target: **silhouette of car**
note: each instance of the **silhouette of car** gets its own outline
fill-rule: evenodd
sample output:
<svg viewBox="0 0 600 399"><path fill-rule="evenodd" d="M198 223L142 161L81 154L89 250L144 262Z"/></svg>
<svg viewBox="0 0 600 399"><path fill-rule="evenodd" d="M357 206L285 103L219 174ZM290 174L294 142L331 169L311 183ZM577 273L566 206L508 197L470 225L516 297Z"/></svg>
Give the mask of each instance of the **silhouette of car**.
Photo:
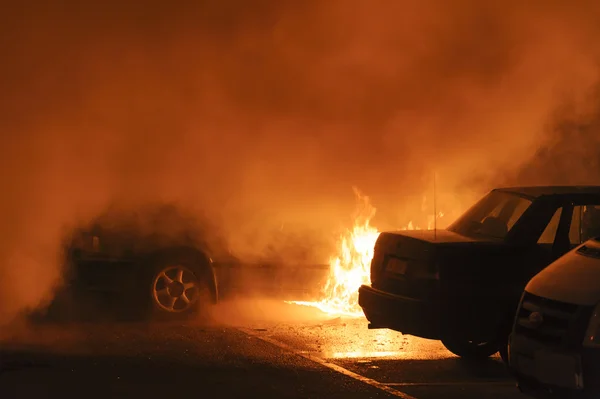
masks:
<svg viewBox="0 0 600 399"><path fill-rule="evenodd" d="M515 316L513 328L509 343L509 368L517 381L517 386L522 393L539 398L600 398L600 236L586 242L557 260L539 273L527 284Z"/></svg>
<svg viewBox="0 0 600 399"><path fill-rule="evenodd" d="M258 259L240 259L232 254L218 235L217 230L174 205L160 204L125 210L112 207L93 221L70 231L65 241L67 265L65 291L73 298L100 298L132 311L136 314L148 314L167 319L189 315L217 302L221 297L237 294L257 294L287 299L299 299L316 294L328 275L329 264L307 263L298 250L296 259L290 259L289 251Z"/></svg>
<svg viewBox="0 0 600 399"><path fill-rule="evenodd" d="M446 229L434 231L398 231L381 233L376 242L371 267L371 284L359 287L359 302L369 323L369 328L386 328L425 338L440 340L452 353L465 358L485 358L499 351L503 358L507 358L507 342L516 310L525 285L536 274L552 262L589 238L600 235L598 213L600 202L600 186L541 186L527 187L499 188L491 191Z"/></svg>

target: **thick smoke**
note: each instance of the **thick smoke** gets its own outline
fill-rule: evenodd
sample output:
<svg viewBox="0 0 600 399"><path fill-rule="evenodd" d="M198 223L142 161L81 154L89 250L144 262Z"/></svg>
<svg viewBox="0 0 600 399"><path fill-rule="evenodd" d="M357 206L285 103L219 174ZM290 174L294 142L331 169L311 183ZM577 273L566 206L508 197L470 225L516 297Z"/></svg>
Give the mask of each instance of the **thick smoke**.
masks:
<svg viewBox="0 0 600 399"><path fill-rule="evenodd" d="M588 128L576 130L581 143L590 140L597 101L592 92L598 77L598 2L540 2L416 1L246 1L222 0L175 3L98 2L96 6L75 2L28 4L3 10L1 44L1 174L0 321L8 321L21 310L42 305L60 281L63 232L115 202L173 201L202 213L220 228L233 250L248 255L263 253L289 231L295 242L310 243L316 259L328 251L319 247L352 212L354 184L371 197L378 209L378 226L396 227L412 219L409 213L431 212L431 177L436 171L441 208L459 208L483 190L504 181L545 183L544 161L551 165L582 120ZM568 145L572 162L563 164L573 177L596 181L588 163L579 162L581 150L594 152L588 144ZM526 164L527 174L516 174Z"/></svg>

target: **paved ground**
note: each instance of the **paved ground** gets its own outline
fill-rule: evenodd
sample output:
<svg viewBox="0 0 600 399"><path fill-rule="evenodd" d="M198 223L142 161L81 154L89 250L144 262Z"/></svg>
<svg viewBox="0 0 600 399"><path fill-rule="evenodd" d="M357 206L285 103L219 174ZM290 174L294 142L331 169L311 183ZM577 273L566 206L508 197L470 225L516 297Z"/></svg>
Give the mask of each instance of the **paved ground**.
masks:
<svg viewBox="0 0 600 399"><path fill-rule="evenodd" d="M315 310L271 301L246 301L224 304L217 308L210 322L202 321L166 324L110 323L78 323L32 326L5 335L0 344L0 398L146 398L193 397L208 394L224 398L384 398L388 397L419 398L526 398L517 391L498 358L475 365L466 364L450 354L437 342L416 339L386 330L367 330L365 320L328 317Z"/></svg>

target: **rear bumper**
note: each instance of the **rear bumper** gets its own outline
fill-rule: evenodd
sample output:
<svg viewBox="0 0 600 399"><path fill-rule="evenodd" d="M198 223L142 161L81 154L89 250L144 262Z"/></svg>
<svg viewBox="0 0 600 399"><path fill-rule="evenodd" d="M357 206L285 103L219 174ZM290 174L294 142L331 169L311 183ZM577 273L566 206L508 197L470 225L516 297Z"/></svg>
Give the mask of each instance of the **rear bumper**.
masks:
<svg viewBox="0 0 600 399"><path fill-rule="evenodd" d="M439 306L435 303L409 298L375 289L366 285L362 285L359 289L359 303L367 319L371 324L370 328L387 328L401 332L405 334L413 335L425 338L436 339L440 339L440 332L441 314Z"/></svg>

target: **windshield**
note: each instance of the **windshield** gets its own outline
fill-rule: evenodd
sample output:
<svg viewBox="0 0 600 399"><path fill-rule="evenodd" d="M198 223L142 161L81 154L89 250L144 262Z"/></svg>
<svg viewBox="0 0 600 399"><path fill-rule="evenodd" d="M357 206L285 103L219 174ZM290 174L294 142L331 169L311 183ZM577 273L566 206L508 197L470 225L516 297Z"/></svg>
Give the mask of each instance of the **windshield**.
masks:
<svg viewBox="0 0 600 399"><path fill-rule="evenodd" d="M452 224L448 228L448 230L462 235L492 238L497 239L503 239L531 204L531 201L515 194L496 191L492 191L478 202Z"/></svg>

